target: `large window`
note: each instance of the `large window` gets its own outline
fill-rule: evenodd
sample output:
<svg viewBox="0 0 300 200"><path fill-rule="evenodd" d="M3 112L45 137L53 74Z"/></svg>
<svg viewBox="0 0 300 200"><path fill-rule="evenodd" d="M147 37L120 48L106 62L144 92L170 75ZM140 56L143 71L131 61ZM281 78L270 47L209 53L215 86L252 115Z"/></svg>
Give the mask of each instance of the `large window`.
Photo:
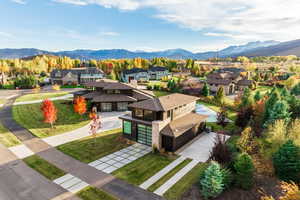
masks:
<svg viewBox="0 0 300 200"><path fill-rule="evenodd" d="M127 134L131 134L131 122L127 121L123 121L123 133Z"/></svg>
<svg viewBox="0 0 300 200"><path fill-rule="evenodd" d="M102 112L108 112L112 111L112 103L101 103L101 108Z"/></svg>
<svg viewBox="0 0 300 200"><path fill-rule="evenodd" d="M137 139L139 143L144 144L150 146L152 146L152 127L140 124L138 124L138 132L137 130L138 134Z"/></svg>
<svg viewBox="0 0 300 200"><path fill-rule="evenodd" d="M128 103L126 102L119 102L121 103L117 103L117 107L118 111L127 111L128 109Z"/></svg>
<svg viewBox="0 0 300 200"><path fill-rule="evenodd" d="M153 112L152 111L144 110L144 120L152 121L153 119Z"/></svg>
<svg viewBox="0 0 300 200"><path fill-rule="evenodd" d="M143 117L143 110L141 109L135 109L135 117L142 119Z"/></svg>

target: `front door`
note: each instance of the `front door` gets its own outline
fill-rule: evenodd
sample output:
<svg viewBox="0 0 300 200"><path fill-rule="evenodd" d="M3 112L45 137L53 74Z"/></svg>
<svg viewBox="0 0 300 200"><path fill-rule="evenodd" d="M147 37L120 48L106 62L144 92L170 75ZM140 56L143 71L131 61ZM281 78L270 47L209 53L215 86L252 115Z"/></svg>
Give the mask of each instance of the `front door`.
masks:
<svg viewBox="0 0 300 200"><path fill-rule="evenodd" d="M152 146L152 128L151 126L141 125L143 124L138 124L137 127L137 142L143 144L150 146Z"/></svg>

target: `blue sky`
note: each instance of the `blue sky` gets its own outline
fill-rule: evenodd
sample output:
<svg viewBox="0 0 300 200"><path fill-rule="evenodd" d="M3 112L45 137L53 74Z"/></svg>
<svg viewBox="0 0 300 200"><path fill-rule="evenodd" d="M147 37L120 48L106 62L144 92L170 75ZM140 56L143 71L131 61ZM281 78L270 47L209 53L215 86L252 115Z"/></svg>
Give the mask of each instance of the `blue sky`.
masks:
<svg viewBox="0 0 300 200"><path fill-rule="evenodd" d="M247 1L243 0L211 0L207 1L193 0L2 0L0 4L0 48L36 48L48 50L99 49L122 48L132 50L145 50L150 51L177 48L182 48L196 52L220 49L232 44L242 44L252 41L273 39L283 41L295 39L300 35L299 21L300 17L298 13L300 6L297 0L269 0L265 2L258 0Z"/></svg>

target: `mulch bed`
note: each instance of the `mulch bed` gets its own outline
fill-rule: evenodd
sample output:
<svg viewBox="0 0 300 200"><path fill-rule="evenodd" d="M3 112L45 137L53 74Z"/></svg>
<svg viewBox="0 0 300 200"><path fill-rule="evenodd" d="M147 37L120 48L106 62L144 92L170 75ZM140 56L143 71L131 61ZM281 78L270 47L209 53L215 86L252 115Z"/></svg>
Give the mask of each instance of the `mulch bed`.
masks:
<svg viewBox="0 0 300 200"><path fill-rule="evenodd" d="M278 179L271 177L264 176L258 175L255 179L255 183L252 189L248 191L233 187L228 190L223 192L220 196L212 200L260 200L261 194L259 191L263 191L268 195L272 195L277 200L280 195L280 190L279 183ZM181 199L182 200L205 200L200 195L198 183L192 186L188 191L184 193Z"/></svg>

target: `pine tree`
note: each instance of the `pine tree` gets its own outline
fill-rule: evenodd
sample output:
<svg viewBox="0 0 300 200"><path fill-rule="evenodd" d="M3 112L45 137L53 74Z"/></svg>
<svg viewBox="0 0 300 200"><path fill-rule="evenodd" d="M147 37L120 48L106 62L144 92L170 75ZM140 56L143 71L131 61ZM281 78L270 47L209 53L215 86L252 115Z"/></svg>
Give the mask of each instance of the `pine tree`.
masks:
<svg viewBox="0 0 300 200"><path fill-rule="evenodd" d="M201 94L206 97L210 95L210 91L209 87L207 83L205 83L202 89Z"/></svg>
<svg viewBox="0 0 300 200"><path fill-rule="evenodd" d="M241 103L240 107L247 107L251 106L252 102L251 97L251 93L249 88L245 88L243 94L241 98Z"/></svg>
<svg viewBox="0 0 300 200"><path fill-rule="evenodd" d="M280 100L276 102L274 106L269 112L269 117L266 122L265 124L265 128L266 127L270 124L274 122L274 121L280 119L284 119L287 123L290 119L291 113L289 111L289 106L286 101L282 100Z"/></svg>
<svg viewBox="0 0 300 200"><path fill-rule="evenodd" d="M205 199L207 199L213 197L217 197L224 189L224 174L222 174L222 171L220 165L216 162L212 161L210 165L205 171L202 178L201 177L200 182L201 190L200 188L201 193Z"/></svg>
<svg viewBox="0 0 300 200"><path fill-rule="evenodd" d="M292 181L299 182L300 180L300 148L294 144L293 140L289 140L284 144L279 148L279 149L273 156L273 163L275 170L276 175L282 180L287 181Z"/></svg>
<svg viewBox="0 0 300 200"><path fill-rule="evenodd" d="M246 153L241 153L237 158L234 164L234 167L236 171L236 184L243 189L247 190L251 188L253 184L253 178L254 168L255 170L251 157Z"/></svg>
<svg viewBox="0 0 300 200"><path fill-rule="evenodd" d="M225 95L224 88L222 87L220 87L217 92L215 96L215 99L217 103L222 104L225 97Z"/></svg>
<svg viewBox="0 0 300 200"><path fill-rule="evenodd" d="M293 87L291 91L292 94L296 96L300 95L300 83L299 83Z"/></svg>
<svg viewBox="0 0 300 200"><path fill-rule="evenodd" d="M264 121L265 122L269 119L270 113L274 106L277 101L280 100L280 96L278 91L277 88L274 87L269 95L268 95L269 97L265 104L265 108Z"/></svg>
<svg viewBox="0 0 300 200"><path fill-rule="evenodd" d="M255 93L254 98L255 102L256 102L262 99L262 96L259 90Z"/></svg>

